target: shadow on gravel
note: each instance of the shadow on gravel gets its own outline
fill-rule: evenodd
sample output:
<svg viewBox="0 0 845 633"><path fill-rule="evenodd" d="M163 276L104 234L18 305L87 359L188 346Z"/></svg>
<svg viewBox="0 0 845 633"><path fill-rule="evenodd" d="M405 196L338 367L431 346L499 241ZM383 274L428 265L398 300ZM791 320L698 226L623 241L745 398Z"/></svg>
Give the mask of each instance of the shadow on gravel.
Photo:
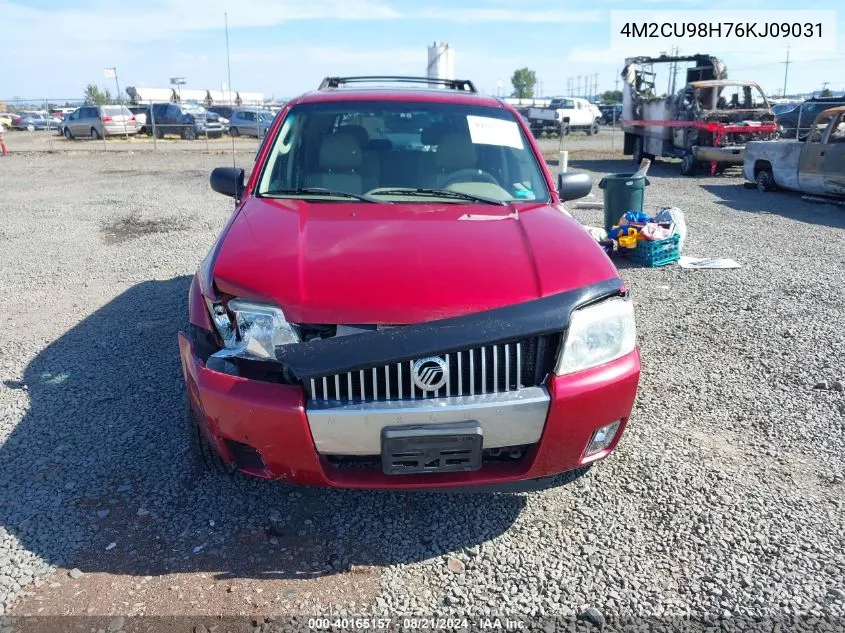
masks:
<svg viewBox="0 0 845 633"><path fill-rule="evenodd" d="M702 185L702 188L712 194L717 202L735 210L778 215L790 219L811 224L824 225L834 228L845 228L845 208L839 205L813 201L802 200L802 194L796 192L780 191L761 193L757 189L740 185Z"/></svg>
<svg viewBox="0 0 845 633"><path fill-rule="evenodd" d="M218 577L305 578L347 571L351 566L414 562L476 545L508 530L523 509L526 499L520 495L410 494L297 488L245 478L221 479L195 471L183 412L184 391L175 333L185 325L189 277L139 283L108 303L43 350L26 369L23 383L8 381L6 388L28 390L29 409L0 449L0 524L26 548L52 564L114 574L152 575L202 570Z"/></svg>

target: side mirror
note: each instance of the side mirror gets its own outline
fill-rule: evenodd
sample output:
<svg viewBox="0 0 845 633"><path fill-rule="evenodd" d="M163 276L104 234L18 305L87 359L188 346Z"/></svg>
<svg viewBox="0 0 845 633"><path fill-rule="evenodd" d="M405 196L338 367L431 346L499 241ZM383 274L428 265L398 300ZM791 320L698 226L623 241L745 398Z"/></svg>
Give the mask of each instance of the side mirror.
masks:
<svg viewBox="0 0 845 633"><path fill-rule="evenodd" d="M212 170L210 177L210 187L216 192L239 200L243 194L244 186L244 170L240 168L226 167L219 167Z"/></svg>
<svg viewBox="0 0 845 633"><path fill-rule="evenodd" d="M580 173L560 173L558 176L558 192L562 202L574 200L582 198L586 196L591 192L592 186L592 181L588 174Z"/></svg>

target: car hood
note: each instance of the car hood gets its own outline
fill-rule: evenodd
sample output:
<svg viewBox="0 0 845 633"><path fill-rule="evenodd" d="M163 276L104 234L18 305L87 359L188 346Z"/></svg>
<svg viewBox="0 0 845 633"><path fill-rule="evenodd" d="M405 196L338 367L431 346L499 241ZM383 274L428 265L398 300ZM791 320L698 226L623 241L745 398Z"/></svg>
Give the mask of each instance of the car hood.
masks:
<svg viewBox="0 0 845 633"><path fill-rule="evenodd" d="M326 203L248 198L234 218L214 261L213 274L218 288L225 293L246 298L269 301L281 307L290 321L299 323L408 324L460 315L526 301L618 277L615 266L582 226L556 206L522 204L516 217L512 208L489 205Z"/></svg>

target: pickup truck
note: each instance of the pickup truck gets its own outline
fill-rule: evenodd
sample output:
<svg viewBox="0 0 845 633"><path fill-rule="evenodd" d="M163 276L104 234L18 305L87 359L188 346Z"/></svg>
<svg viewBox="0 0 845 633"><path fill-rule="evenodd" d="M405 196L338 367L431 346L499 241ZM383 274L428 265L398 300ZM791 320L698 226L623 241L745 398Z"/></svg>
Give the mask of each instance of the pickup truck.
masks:
<svg viewBox="0 0 845 633"><path fill-rule="evenodd" d="M568 135L572 130L583 130L588 135L597 134L599 130L599 120L602 116L600 111L585 99L577 98L561 98L553 98L548 107L542 108L530 108L527 115L532 132L536 137L547 130L562 135Z"/></svg>
<svg viewBox="0 0 845 633"><path fill-rule="evenodd" d="M780 188L814 194L834 196L845 196L845 106L825 110L816 117L808 134L799 139L764 141L755 141L747 143L744 161L744 175L746 180L755 183L762 193Z"/></svg>

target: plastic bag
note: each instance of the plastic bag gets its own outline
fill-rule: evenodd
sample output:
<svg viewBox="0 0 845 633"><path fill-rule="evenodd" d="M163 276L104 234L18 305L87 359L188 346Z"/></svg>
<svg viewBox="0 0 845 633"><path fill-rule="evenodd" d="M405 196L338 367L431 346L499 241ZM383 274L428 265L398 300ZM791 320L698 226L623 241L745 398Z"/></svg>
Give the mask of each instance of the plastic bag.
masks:
<svg viewBox="0 0 845 633"><path fill-rule="evenodd" d="M645 240L655 241L665 239L671 237L672 232L669 228L665 228L654 222L649 222L640 230L640 234Z"/></svg>
<svg viewBox="0 0 845 633"><path fill-rule="evenodd" d="M687 229L683 213L679 208L675 207L664 208L655 216L654 221L659 224L664 226L668 225L671 234L679 234L678 250L682 253L687 233Z"/></svg>

